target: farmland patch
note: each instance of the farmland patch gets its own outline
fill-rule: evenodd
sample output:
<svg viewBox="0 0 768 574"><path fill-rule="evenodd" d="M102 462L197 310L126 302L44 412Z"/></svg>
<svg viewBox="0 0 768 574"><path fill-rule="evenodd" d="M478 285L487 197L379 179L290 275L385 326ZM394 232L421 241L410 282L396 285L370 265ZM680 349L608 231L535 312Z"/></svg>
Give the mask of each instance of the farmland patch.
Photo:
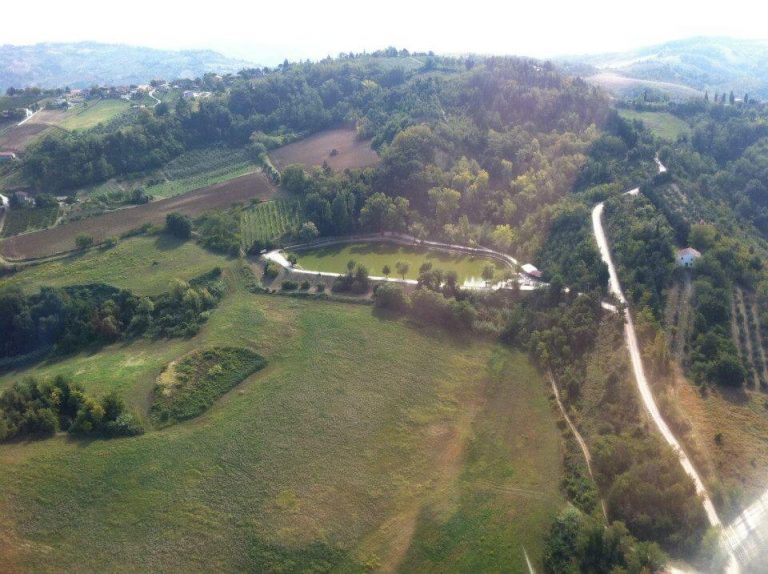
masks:
<svg viewBox="0 0 768 574"><path fill-rule="evenodd" d="M281 147L271 152L270 157L275 166L281 170L291 164L300 164L306 167L320 166L326 163L333 169L338 170L349 168L359 168L375 166L380 160L377 154L370 146L370 142L357 139L355 131L348 129L335 129L318 133L296 142Z"/></svg>
<svg viewBox="0 0 768 574"><path fill-rule="evenodd" d="M274 187L260 172L237 178L180 196L129 208L119 210L61 225L42 231L9 238L0 243L0 253L7 258L14 259L41 257L69 251L75 248L75 238L82 233L92 236L97 244L109 237L126 233L136 229L145 224L163 224L167 213L180 212L193 217L210 210L230 207L234 203L244 202L254 198L268 199L276 192Z"/></svg>

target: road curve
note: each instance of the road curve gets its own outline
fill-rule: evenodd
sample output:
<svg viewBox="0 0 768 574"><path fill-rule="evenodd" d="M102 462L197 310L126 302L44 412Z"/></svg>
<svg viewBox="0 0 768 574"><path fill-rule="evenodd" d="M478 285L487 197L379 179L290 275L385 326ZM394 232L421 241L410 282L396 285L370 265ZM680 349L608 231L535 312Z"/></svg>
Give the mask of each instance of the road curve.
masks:
<svg viewBox="0 0 768 574"><path fill-rule="evenodd" d="M609 270L609 290L624 306L625 328L625 338L630 357L635 380L646 411L665 440L675 451L684 470L693 481L697 492L701 499L710 525L717 528L722 528L722 523L698 473L689 458L660 413L644 371L640 350L631 314L624 296L612 258L602 223L602 216L604 209L604 202L600 202L593 209L592 214L593 232L602 258ZM741 570L728 544L724 545L729 556L729 561L726 571L730 574L736 574ZM666 169L657 158L658 172L663 173Z"/></svg>

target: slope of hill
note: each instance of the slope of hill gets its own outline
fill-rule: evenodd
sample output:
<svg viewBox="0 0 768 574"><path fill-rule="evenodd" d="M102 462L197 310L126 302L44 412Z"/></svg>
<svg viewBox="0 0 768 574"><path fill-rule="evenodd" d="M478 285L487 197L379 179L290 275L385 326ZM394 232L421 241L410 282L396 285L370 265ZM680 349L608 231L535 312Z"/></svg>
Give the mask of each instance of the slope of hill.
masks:
<svg viewBox="0 0 768 574"><path fill-rule="evenodd" d="M54 88L68 85L72 87L88 87L94 84L109 84L113 85L145 83L154 78L198 77L207 72L233 72L252 65L246 62L229 58L211 50L172 51L130 46L84 42L80 43L46 43L26 46L0 45L0 91L12 87L37 86L45 88Z"/></svg>
<svg viewBox="0 0 768 574"><path fill-rule="evenodd" d="M641 91L650 85L662 91L677 90L676 96L684 95L687 87L701 92L705 90L721 92L733 90L739 97L745 92L763 98L768 97L768 41L712 37L696 37L647 47L627 52L567 57L563 59L570 68L576 61L584 74L584 64L593 67L595 81L608 88L623 94L634 91ZM608 83L601 81L606 77L615 79ZM621 82L615 81L616 76L626 80ZM660 85L648 84L648 82L661 83Z"/></svg>

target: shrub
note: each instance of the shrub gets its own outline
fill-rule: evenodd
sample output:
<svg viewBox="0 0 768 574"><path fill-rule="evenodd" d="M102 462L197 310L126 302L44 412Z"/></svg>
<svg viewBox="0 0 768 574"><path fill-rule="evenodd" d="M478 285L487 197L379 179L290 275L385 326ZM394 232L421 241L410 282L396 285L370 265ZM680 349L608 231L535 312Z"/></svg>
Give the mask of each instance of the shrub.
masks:
<svg viewBox="0 0 768 574"><path fill-rule="evenodd" d="M173 212L166 215L166 230L175 237L185 240L191 238L192 228L192 223L189 217L179 213Z"/></svg>
<svg viewBox="0 0 768 574"><path fill-rule="evenodd" d="M378 286L374 293L375 306L378 308L396 311L403 311L407 306L407 299L403 289L395 284L385 283Z"/></svg>
<svg viewBox="0 0 768 574"><path fill-rule="evenodd" d="M293 280L286 280L282 282L281 286L282 290L289 291L293 291L299 288L299 283Z"/></svg>
<svg viewBox="0 0 768 574"><path fill-rule="evenodd" d="M218 347L195 352L178 361L174 368L176 377L173 386L156 384L150 415L155 424L163 426L198 416L210 407L214 401L246 378L266 365L266 359L248 349L225 347Z"/></svg>
<svg viewBox="0 0 768 574"><path fill-rule="evenodd" d="M78 250L84 250L90 247L94 244L94 238L87 234L78 234L75 239L75 244Z"/></svg>
<svg viewBox="0 0 768 574"><path fill-rule="evenodd" d="M274 261L268 260L265 264L263 273L264 277L270 280L276 278L280 271L281 266Z"/></svg>
<svg viewBox="0 0 768 574"><path fill-rule="evenodd" d="M196 220L196 228L199 234L199 242L205 247L213 251L235 255L239 254L240 246L240 221L232 212L214 211L205 214Z"/></svg>
<svg viewBox="0 0 768 574"><path fill-rule="evenodd" d="M301 290L308 290L310 289L310 285L309 281L306 280L302 282L300 286Z"/></svg>

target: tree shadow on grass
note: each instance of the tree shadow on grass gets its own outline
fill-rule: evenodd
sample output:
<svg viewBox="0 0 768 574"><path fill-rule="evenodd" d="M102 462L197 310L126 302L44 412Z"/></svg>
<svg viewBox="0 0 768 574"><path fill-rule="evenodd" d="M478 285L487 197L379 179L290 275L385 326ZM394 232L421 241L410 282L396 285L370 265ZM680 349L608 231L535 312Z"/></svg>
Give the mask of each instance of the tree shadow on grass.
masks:
<svg viewBox="0 0 768 574"><path fill-rule="evenodd" d="M189 240L180 239L168 233L161 233L157 235L154 243L156 248L161 251L168 251L176 249L181 246Z"/></svg>
<svg viewBox="0 0 768 574"><path fill-rule="evenodd" d="M372 315L381 322L399 322L409 329L430 337L438 339L457 348L465 348L473 341L481 339L480 335L471 331L464 330L433 323L426 322L412 316L406 311L400 311L388 309L384 309L374 306L372 310Z"/></svg>
<svg viewBox="0 0 768 574"><path fill-rule="evenodd" d="M750 401L750 398L743 387L736 388L734 387L725 387L721 386L716 388L717 393L726 401L734 405L743 406L747 405ZM706 390L701 392L705 394ZM707 391L712 393L712 390Z"/></svg>

